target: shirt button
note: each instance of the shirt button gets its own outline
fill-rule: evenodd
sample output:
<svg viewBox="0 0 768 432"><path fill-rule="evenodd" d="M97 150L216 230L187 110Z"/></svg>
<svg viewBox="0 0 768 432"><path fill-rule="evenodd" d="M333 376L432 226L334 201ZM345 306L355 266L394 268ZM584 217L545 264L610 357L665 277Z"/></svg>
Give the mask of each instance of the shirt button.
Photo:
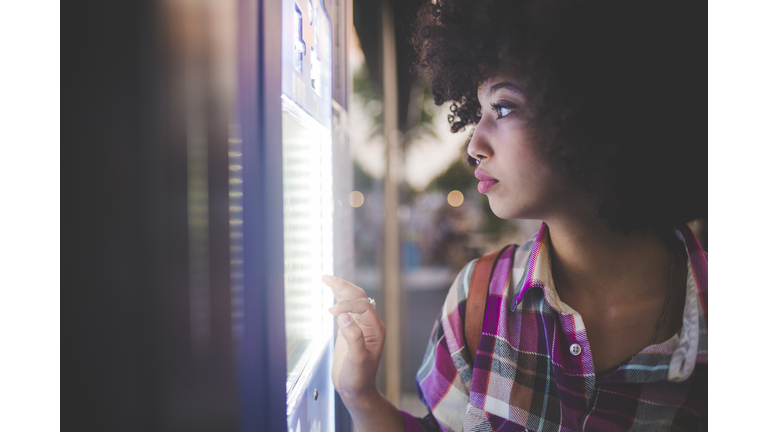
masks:
<svg viewBox="0 0 768 432"><path fill-rule="evenodd" d="M575 356L577 356L581 353L582 349L581 346L575 343L570 346L570 353Z"/></svg>

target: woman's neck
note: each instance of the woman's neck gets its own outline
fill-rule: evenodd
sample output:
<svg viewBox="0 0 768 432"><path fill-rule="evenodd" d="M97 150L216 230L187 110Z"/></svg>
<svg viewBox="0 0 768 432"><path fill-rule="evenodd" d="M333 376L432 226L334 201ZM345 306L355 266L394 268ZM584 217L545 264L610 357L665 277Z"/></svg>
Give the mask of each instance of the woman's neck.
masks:
<svg viewBox="0 0 768 432"><path fill-rule="evenodd" d="M670 265L670 248L661 236L653 232L640 232L634 231L628 234L613 231L599 218L592 216L574 218L571 214L568 218L547 220L551 244L552 269L557 291L568 290L569 297L574 296L607 302L628 301L663 292L667 289Z"/></svg>

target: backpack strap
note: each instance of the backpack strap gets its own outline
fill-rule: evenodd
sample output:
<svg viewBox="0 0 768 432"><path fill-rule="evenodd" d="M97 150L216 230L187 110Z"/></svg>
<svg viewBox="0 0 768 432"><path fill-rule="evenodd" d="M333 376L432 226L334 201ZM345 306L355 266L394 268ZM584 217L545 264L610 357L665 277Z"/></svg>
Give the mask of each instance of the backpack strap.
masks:
<svg viewBox="0 0 768 432"><path fill-rule="evenodd" d="M471 275L467 296L464 329L464 335L467 347L473 363L477 352L481 335L486 310L488 294L492 275L499 257L510 246L506 246L499 250L485 254L478 259L475 265Z"/></svg>

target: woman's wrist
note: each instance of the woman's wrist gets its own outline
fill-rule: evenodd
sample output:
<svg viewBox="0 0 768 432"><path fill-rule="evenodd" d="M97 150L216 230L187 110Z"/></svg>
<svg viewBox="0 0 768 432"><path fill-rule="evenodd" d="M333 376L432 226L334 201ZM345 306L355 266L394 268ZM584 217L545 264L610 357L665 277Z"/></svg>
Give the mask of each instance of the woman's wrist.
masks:
<svg viewBox="0 0 768 432"><path fill-rule="evenodd" d="M360 392L353 394L343 394L347 392L340 392L340 395L345 405L351 410L364 410L366 411L381 405L384 402L388 402L382 393L374 386L373 388L364 392Z"/></svg>
<svg viewBox="0 0 768 432"><path fill-rule="evenodd" d="M341 397L345 405L349 411L358 429L362 432L366 432L385 431L390 432L405 431L405 419L396 407L377 389L373 392L348 398Z"/></svg>

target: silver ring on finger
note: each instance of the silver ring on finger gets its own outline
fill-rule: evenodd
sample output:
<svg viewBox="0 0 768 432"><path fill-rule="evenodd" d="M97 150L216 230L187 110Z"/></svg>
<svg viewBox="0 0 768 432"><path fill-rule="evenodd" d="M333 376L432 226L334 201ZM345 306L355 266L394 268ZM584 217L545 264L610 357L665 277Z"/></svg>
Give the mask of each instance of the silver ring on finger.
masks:
<svg viewBox="0 0 768 432"><path fill-rule="evenodd" d="M377 305L375 299L368 297L368 300L371 305L375 311L377 309Z"/></svg>

